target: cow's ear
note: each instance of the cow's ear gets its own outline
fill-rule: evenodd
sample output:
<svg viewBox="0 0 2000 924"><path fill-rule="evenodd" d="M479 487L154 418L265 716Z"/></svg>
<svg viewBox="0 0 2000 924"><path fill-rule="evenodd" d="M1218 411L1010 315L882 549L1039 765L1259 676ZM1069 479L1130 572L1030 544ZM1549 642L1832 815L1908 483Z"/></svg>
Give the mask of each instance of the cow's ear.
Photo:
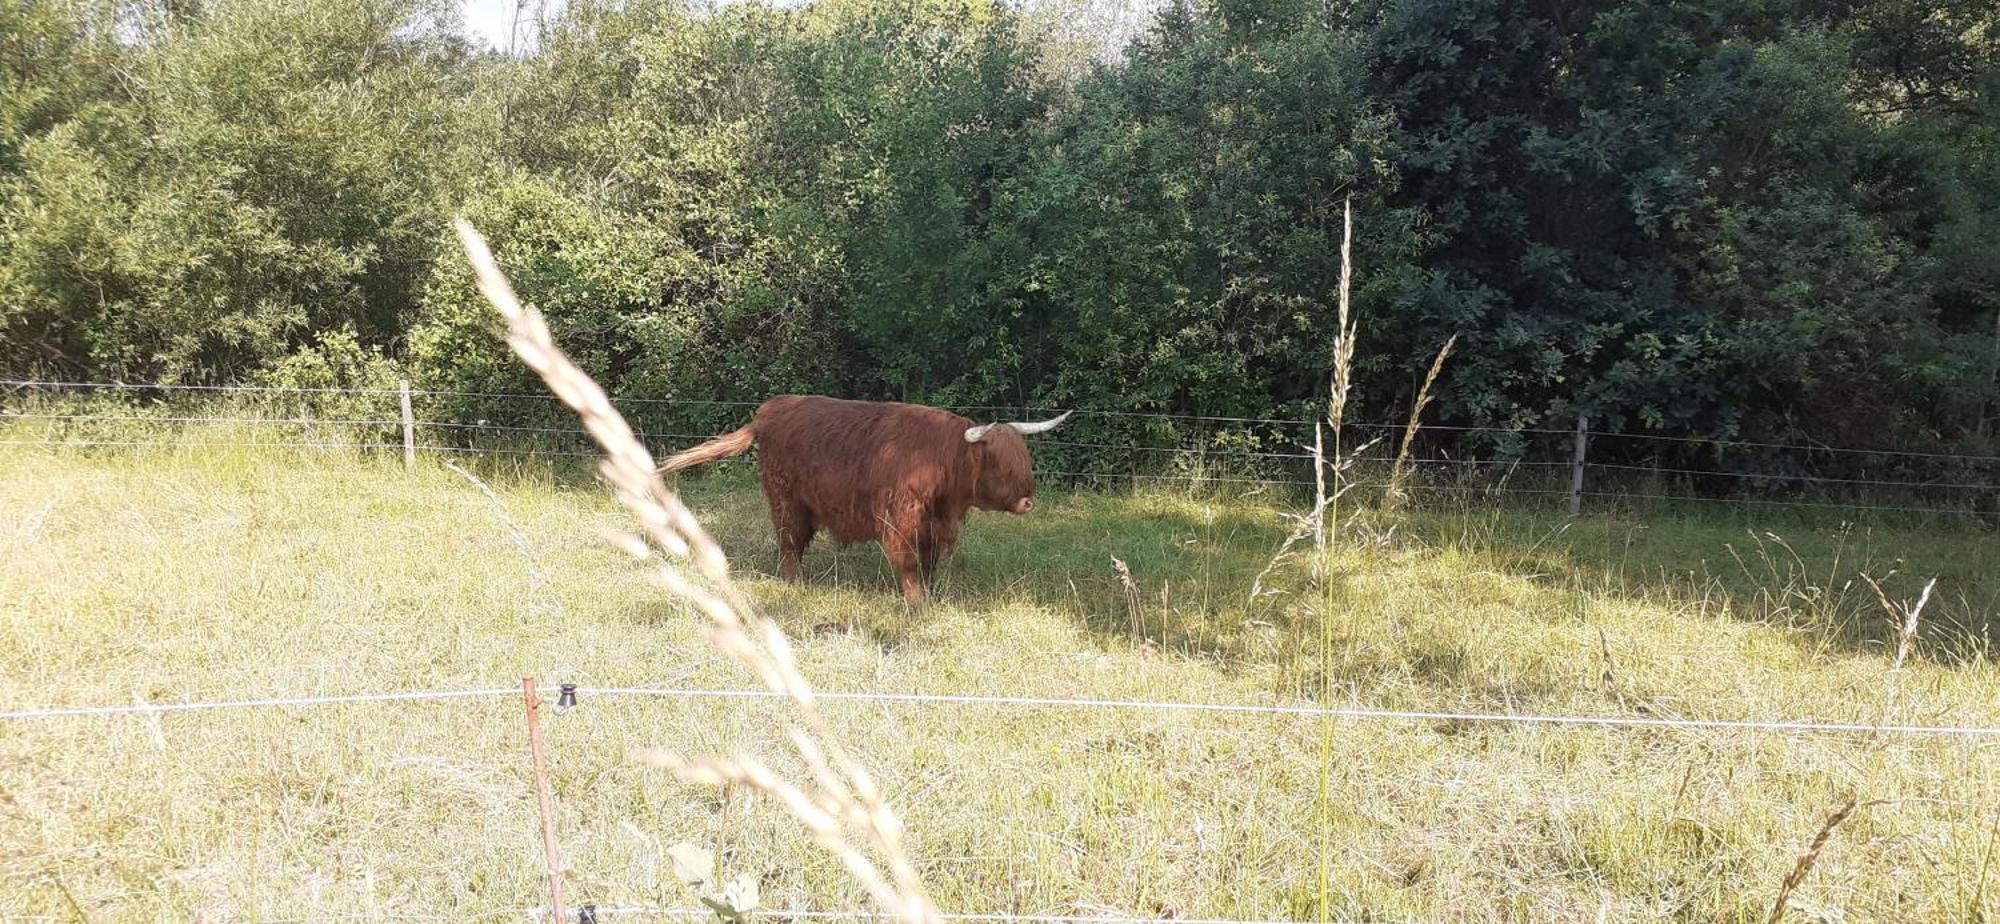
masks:
<svg viewBox="0 0 2000 924"><path fill-rule="evenodd" d="M980 443L998 424L986 424L968 428L963 435L967 443Z"/></svg>

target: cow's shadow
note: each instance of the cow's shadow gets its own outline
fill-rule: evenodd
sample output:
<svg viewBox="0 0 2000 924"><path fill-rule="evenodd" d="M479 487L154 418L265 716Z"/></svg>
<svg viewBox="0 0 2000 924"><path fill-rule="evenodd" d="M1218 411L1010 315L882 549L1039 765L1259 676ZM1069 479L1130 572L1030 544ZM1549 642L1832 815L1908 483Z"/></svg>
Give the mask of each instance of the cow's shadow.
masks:
<svg viewBox="0 0 2000 924"><path fill-rule="evenodd" d="M1303 506L1300 498L1197 492L1073 493L1044 488L1044 504L1027 517L975 512L934 587L935 605L979 614L1033 606L1073 621L1106 648L1139 646L1213 661L1227 670L1273 670L1287 684L1313 684L1322 612L1335 613L1334 642L1345 645L1344 632L1367 635L1340 668L1345 675L1416 670L1438 682L1477 685L1485 681L1467 639L1449 626L1460 597L1510 601L1535 619L1588 619L1586 599L1674 608L1695 599L1727 600L1727 613L1762 623L1783 622L1801 647L1883 652L1894 631L1859 574L1895 575L1886 586L1892 595L1914 597L1920 575L1942 574L1952 597L1933 600L1926 623L1971 642L1930 652L1941 660L1986 649L1997 638L1991 615L2000 609L1995 544L1922 528L1844 526L1836 520L1690 512L1607 513L1572 521L1559 509L1505 507L1493 497L1415 511L1392 521L1350 517L1343 547L1380 548L1349 560L1320 590L1309 593L1302 553L1272 564L1293 523L1284 515ZM719 481L690 488L691 502L793 631L862 633L883 645L902 645L932 617L902 607L893 572L874 543L838 548L822 539L806 554L807 585L800 589L775 580L775 551L763 502L751 481ZM1415 631L1368 622L1391 596L1369 586L1387 579L1421 582Z"/></svg>
<svg viewBox="0 0 2000 924"><path fill-rule="evenodd" d="M1282 520L1268 509L1229 503L1043 490L1043 505L1027 516L974 511L967 520L957 553L943 564L932 586L933 606L984 612L1029 605L1064 613L1107 642L1143 643L1220 655L1232 648L1212 636L1243 621L1248 590L1285 536ZM776 581L776 551L763 501L749 483L719 481L687 485L690 503L739 568L771 600L817 630L837 622L848 630L866 632L886 644L901 644L925 617L902 606L896 576L876 543L839 545L821 537L803 557L807 583L803 594ZM837 601L831 607L817 598L830 595Z"/></svg>
<svg viewBox="0 0 2000 924"><path fill-rule="evenodd" d="M1894 652L1893 628L1861 574L1876 576L1893 599L1913 600L1927 577L1941 578L1920 638L1924 658L1944 663L1989 658L2000 631L2000 541L1964 524L1878 522L1852 526L1828 516L1701 509L1602 511L1571 521L1556 504L1531 507L1484 495L1375 522L1350 514L1340 542L1348 561L1318 593L1308 593L1303 556L1269 567L1304 499L1258 494L1141 491L1067 492L1044 485L1044 504L1027 517L974 512L958 552L940 573L930 610L906 610L878 545L817 543L806 556L806 584L780 582L766 505L747 464L679 485L757 596L795 637L846 633L885 647L924 643L926 630L961 616L983 620L1034 607L1038 617L1067 621L1106 651L1154 648L1165 656L1202 659L1230 672L1262 672L1276 689L1316 689L1321 680L1366 683L1371 678L1516 696L1532 694L1532 671L1496 679L1486 619L1569 646L1543 656L1574 661L1599 657L1594 608L1612 606L1676 616L1697 613L1784 628L1780 636L1813 657L1835 650L1888 659ZM478 468L493 483L551 481L601 503L603 488L585 470L491 464ZM1328 641L1342 648L1338 661L1323 657ZM1400 583L1402 596L1384 593L1388 583ZM1569 632L1538 632L1552 622Z"/></svg>
<svg viewBox="0 0 2000 924"><path fill-rule="evenodd" d="M717 484L695 487L688 497L768 612L798 638L845 634L887 649L927 644L927 631L963 616L983 621L1028 611L1070 623L1101 650L1199 661L1289 695L1310 695L1331 677L1335 684L1411 676L1473 696L1534 697L1547 692L1541 677L1489 677L1464 641L1445 633L1418 634L1387 646L1364 641L1387 633L1378 620L1345 618L1369 604L1356 598L1330 637L1321 634L1322 599L1303 600L1309 540L1272 566L1293 525L1283 514L1297 499L1147 492L1073 493L1043 489L1044 503L1027 517L975 512L965 527L960 551L940 570L929 609L913 611L903 606L894 574L877 545L816 543L803 559L808 581L801 587L777 579L774 543L762 500L751 490ZM1334 602L1346 600L1346 574L1326 585Z"/></svg>

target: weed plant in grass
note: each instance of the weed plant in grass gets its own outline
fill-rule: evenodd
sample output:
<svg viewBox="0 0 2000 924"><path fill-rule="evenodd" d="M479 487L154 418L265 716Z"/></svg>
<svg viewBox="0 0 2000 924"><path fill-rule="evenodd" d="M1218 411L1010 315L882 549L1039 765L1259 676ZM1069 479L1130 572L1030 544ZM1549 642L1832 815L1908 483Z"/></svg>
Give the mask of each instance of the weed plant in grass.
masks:
<svg viewBox="0 0 2000 924"><path fill-rule="evenodd" d="M800 643L801 667L819 689L1260 703L1309 701L1330 677L1343 702L1390 708L2000 725L2000 686L1991 656L2000 549L1988 532L1673 511L1563 519L1554 510L1422 505L1393 520L1350 508L1333 553L1336 644L1321 657L1319 598L1283 567L1254 601L1249 590L1285 533L1283 498L1159 490L1046 494L1033 517L975 516L929 610L905 611L877 549L814 547L803 587L779 583L762 499L743 467L682 486L772 616ZM1319 723L1301 717L832 701L823 710L874 767L909 826L911 851L946 911L1417 921L1759 921L1832 810L1860 798L1789 900L1796 920L1974 921L2000 914L2000 741L1340 720L1332 780L1330 907L1319 900ZM470 459L524 539L497 519L494 500L430 459L406 475L394 453L205 446L234 441L191 429L178 449L0 449L0 696L10 707L507 686L523 675L595 686L752 687L711 654L700 619L663 600L595 535L623 518L582 469L500 458ZM539 839L517 700L494 699L0 722L0 919L253 920L432 914L455 920L542 904ZM720 846L728 872L756 875L768 908L862 909L866 896L773 805L678 782L626 760L632 747L754 754L786 768L776 702L599 696L548 722L562 839L575 903L686 906L664 849L682 840ZM1913 654L1889 697L1895 630L1860 574L1905 602L1938 577Z"/></svg>

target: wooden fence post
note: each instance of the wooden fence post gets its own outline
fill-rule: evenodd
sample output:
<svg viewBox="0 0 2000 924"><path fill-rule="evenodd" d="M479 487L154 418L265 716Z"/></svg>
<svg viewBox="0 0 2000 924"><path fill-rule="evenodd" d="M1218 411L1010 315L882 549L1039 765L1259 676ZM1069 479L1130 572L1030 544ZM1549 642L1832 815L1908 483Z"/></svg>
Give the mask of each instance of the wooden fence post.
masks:
<svg viewBox="0 0 2000 924"><path fill-rule="evenodd" d="M1580 514L1588 438L1587 416L1579 414L1575 430L1569 493L1569 515L1574 518Z"/></svg>
<svg viewBox="0 0 2000 924"><path fill-rule="evenodd" d="M566 919L561 873L561 860L556 838L553 808L544 747L539 718L539 710L542 704L536 692L534 677L525 677L523 683L532 766L542 830L542 837L551 898L550 919L555 924L563 924Z"/></svg>
<svg viewBox="0 0 2000 924"><path fill-rule="evenodd" d="M415 462L414 421L410 387L407 380L401 381L400 402L403 438L404 458L406 471L414 471Z"/></svg>

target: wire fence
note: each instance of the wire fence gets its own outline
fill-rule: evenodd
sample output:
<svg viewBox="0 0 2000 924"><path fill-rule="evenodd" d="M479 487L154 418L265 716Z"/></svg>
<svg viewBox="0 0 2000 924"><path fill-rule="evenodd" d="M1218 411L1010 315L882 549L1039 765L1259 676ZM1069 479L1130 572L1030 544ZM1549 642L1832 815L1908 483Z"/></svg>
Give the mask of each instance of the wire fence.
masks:
<svg viewBox="0 0 2000 924"><path fill-rule="evenodd" d="M1353 471L1342 482L1361 491L1385 489L1391 469L1404 469L1396 486L1419 502L1485 497L1540 502L1566 496L1573 514L1588 501L1597 508L1689 504L1757 509L1839 510L1857 514L1945 516L2000 520L2000 456L1715 439L1656 433L1590 432L1579 429L1426 425L1420 431L1530 442L1511 454L1480 457L1433 444L1399 460L1384 438L1348 459ZM583 459L592 456L586 431L572 424L528 422L559 409L549 394L505 391L9 380L0 382L16 399L0 420L17 424L0 445L182 449L243 448L420 452L447 455ZM1304 492L1314 485L1309 419L1082 409L1077 420L1152 421L1223 428L1190 432L1172 445L1150 444L1114 427L1111 440L1061 434L1035 440L1038 477L1094 485L1203 485ZM1781 452L1882 461L1894 467L1914 458L1953 465L1951 472L1817 473L1795 465L1776 471L1634 461L1630 453L1592 458L1589 449L1603 441ZM132 413L130 407L47 407L52 396L125 395L186 395L202 401L225 396L333 398L362 401L378 413L254 413L190 412ZM620 398L639 409L640 437L666 452L692 445L720 432L701 420L740 420L754 402L672 397ZM404 416L394 405L405 395L441 400L430 410L450 410L452 401L535 402L540 411L512 411L513 419ZM290 439L204 440L131 432L147 427L234 427L267 429ZM726 413L679 419L682 426L645 426L647 409L669 412L708 408ZM949 406L964 413L1053 414L1054 409L989 406ZM1399 434L1406 423L1346 423L1358 431ZM1290 435L1227 428L1291 428Z"/></svg>
<svg viewBox="0 0 2000 924"><path fill-rule="evenodd" d="M991 912L940 912L935 916L942 921L969 924L1323 924L1315 919L1176 917L1099 914L1046 914ZM644 917L670 919L716 919L715 909L672 906L621 905L611 906L586 905L567 910L563 918L584 923L623 917ZM543 906L510 908L450 915L411 912L352 915L377 920L488 920L496 918L517 918L530 921L548 921L552 910ZM746 917L757 919L817 921L877 921L897 919L893 913L864 909L838 910L774 908L758 909ZM323 916L314 918L258 918L264 924L298 924L329 919ZM27 921L57 921L52 917L20 919ZM1334 920L1343 923L1349 919L1337 916Z"/></svg>
<svg viewBox="0 0 2000 924"><path fill-rule="evenodd" d="M814 698L821 702L965 708L1092 710L1414 723L1471 723L1517 727L1596 728L1630 732L1654 730L1845 736L1873 739L1883 736L1912 737L1987 745L2000 740L2000 725L1924 725L1806 720L1773 720L1386 709L1298 704L1193 702L861 691L818 691ZM383 691L335 695L86 706L37 706L0 711L0 723L139 717L155 720L165 715L220 712L247 709L292 709L364 704L500 700L523 694L516 688L487 687L474 689ZM602 700L621 698L742 701L786 699L786 695L766 690L564 685L557 712L596 708ZM1123 914L1044 914L997 912L943 912L937 918L949 922L1004 924L1151 924L1161 917ZM559 920L586 924L615 917L710 918L716 910L669 906L583 904L564 911ZM506 908L450 914L392 913L369 915L374 918L422 920L515 918L536 921L557 919L550 906ZM788 908L755 910L755 917L803 920L886 920L894 915L870 909L833 910ZM1192 917L1173 919L1176 924L1309 924L1299 919ZM323 920L323 915L311 919L259 918L268 921Z"/></svg>
<svg viewBox="0 0 2000 924"><path fill-rule="evenodd" d="M1170 921L1174 924L1319 924L1318 921L1291 919L1242 919L1203 917L1146 917L1110 914L1073 915L1055 914L971 913L940 912L937 916L940 920L973 924L1165 924ZM676 907L629 906L591 907L587 913L592 917L645 916L680 918L712 916L715 912ZM885 920L895 918L892 914L876 911L836 911L791 909L777 910L760 911L761 916L803 920ZM549 908L524 909L526 915L537 920L546 920L549 916ZM581 918L585 912L580 908L573 917Z"/></svg>
<svg viewBox="0 0 2000 924"><path fill-rule="evenodd" d="M938 912L937 920L967 924L1324 924L1320 919L1194 917L1125 915L1109 913L1083 914L1047 914L996 912ZM506 908L449 915L417 912L387 912L347 915L324 915L312 918L259 917L261 924L302 924L306 922L362 916L372 920L486 920L508 917L539 922L552 918L549 906ZM621 917L645 917L669 919L717 919L715 909L678 906L622 905L599 906L588 904L565 910L564 919L577 921L581 924ZM878 921L898 919L893 913L868 909L835 910L784 908L759 909L746 915L750 919L821 921ZM58 921L53 917L29 917L21 921ZM1331 919L1339 924L1358 919L1339 916Z"/></svg>
<svg viewBox="0 0 2000 924"><path fill-rule="evenodd" d="M816 701L886 704L1231 715L1254 715L1373 721L1625 728L1729 730L1797 735L1887 735L1917 737L2000 739L2000 726L1900 724L1783 719L1777 720L1396 709L1305 704L1188 702L1177 701L869 691L815 691ZM178 713L342 705L501 698L521 695L518 688L491 687L459 690L395 691L319 696L81 706L41 706L0 710L0 721L13 722L69 718L149 716ZM599 687L571 685L572 692L581 699L638 697L692 700L783 700L785 695L761 689L716 689L664 687Z"/></svg>
<svg viewBox="0 0 2000 924"><path fill-rule="evenodd" d="M311 387L244 384L215 384L88 382L51 380L0 379L0 387L24 391L66 391L187 392L253 394L370 395L393 397L405 393L415 396L554 402L559 400L547 393L375 387ZM1656 433L1592 432L1591 439L1607 438L1833 454L1941 459L1991 464L2000 463L2000 455L1973 454L1741 440ZM1145 411L1085 410L1079 414L1102 417L1312 428L1317 419L1211 415ZM1570 436L1573 429L1524 426L1499 427L1424 423L1420 429L1428 431L1523 435ZM697 406L754 408L761 402L680 397L620 397L616 399L621 405L658 406ZM1070 409L1027 405L945 405L937 406L957 412L1032 412L1052 415ZM1407 426L1407 420L1382 423L1349 421L1343 425L1354 429L1401 431ZM1299 459L1309 454L1289 454Z"/></svg>

